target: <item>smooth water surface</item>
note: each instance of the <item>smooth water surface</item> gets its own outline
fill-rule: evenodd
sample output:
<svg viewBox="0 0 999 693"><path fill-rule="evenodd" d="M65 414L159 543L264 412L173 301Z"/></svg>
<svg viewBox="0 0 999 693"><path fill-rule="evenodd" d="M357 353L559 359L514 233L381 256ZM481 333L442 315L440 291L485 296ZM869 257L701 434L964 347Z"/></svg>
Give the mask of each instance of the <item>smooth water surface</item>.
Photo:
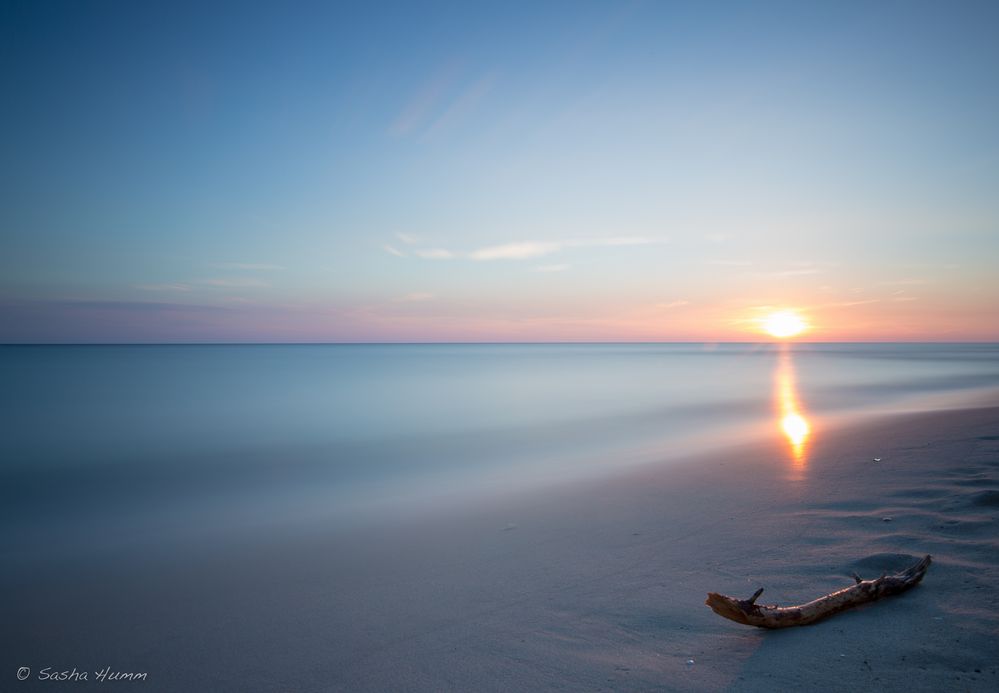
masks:
<svg viewBox="0 0 999 693"><path fill-rule="evenodd" d="M0 346L0 407L5 427L0 446L4 527L13 528L0 546L5 553L30 540L74 542L74 532L93 527L88 537L182 536L225 525L266 524L314 514L359 514L612 472L633 463L667 460L697 450L784 434L797 441L798 455L815 422L834 415L928 407L941 396L999 387L999 346L916 344L801 345L603 344L485 345L192 345L170 346Z"/></svg>

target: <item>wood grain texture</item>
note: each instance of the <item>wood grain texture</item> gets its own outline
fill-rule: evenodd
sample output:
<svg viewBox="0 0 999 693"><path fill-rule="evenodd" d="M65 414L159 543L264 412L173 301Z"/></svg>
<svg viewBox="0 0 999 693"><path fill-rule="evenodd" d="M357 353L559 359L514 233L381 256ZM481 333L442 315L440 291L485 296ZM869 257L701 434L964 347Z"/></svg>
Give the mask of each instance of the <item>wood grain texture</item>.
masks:
<svg viewBox="0 0 999 693"><path fill-rule="evenodd" d="M863 580L854 574L856 584L826 595L802 605L783 607L776 605L759 605L755 603L763 591L762 587L749 599L741 600L716 593L709 593L705 602L716 614L742 624L772 629L811 624L835 614L869 602L906 591L921 581L932 561L930 555L926 555L922 560L906 570L893 575L884 575L874 580Z"/></svg>

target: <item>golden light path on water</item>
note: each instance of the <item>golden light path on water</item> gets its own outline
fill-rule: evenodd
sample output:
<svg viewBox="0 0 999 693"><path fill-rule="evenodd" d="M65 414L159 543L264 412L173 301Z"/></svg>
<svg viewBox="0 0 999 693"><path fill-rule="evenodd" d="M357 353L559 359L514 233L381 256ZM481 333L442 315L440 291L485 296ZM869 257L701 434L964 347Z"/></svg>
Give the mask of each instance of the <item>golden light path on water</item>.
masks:
<svg viewBox="0 0 999 693"><path fill-rule="evenodd" d="M797 474L802 474L807 469L807 452L811 426L798 396L794 367L789 344L782 344L775 376L775 396L778 418L778 427L789 443L793 470Z"/></svg>

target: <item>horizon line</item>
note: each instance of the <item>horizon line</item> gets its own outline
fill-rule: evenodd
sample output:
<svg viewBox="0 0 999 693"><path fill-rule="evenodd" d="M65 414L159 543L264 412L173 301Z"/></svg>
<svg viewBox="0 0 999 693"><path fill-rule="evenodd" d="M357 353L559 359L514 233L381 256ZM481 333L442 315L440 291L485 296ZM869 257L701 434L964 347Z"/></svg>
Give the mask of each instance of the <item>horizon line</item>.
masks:
<svg viewBox="0 0 999 693"><path fill-rule="evenodd" d="M299 341L177 341L79 342L0 342L0 347L55 346L338 346L473 345L593 345L714 344L753 344L757 345L806 344L820 345L839 344L968 344L999 345L999 340L831 340L827 341L811 340L798 340L762 339L758 340L552 340L508 341L492 340L470 341L455 340L443 341Z"/></svg>

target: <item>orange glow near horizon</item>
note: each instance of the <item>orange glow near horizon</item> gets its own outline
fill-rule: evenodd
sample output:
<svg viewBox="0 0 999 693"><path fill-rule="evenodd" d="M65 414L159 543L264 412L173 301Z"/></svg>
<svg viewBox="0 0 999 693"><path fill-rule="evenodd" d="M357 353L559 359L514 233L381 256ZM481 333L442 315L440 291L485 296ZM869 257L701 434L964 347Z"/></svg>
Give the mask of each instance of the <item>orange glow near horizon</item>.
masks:
<svg viewBox="0 0 999 693"><path fill-rule="evenodd" d="M807 446L812 429L798 397L794 369L789 349L782 347L775 379L775 391L779 430L787 439L790 446L794 471L802 474L807 466Z"/></svg>

